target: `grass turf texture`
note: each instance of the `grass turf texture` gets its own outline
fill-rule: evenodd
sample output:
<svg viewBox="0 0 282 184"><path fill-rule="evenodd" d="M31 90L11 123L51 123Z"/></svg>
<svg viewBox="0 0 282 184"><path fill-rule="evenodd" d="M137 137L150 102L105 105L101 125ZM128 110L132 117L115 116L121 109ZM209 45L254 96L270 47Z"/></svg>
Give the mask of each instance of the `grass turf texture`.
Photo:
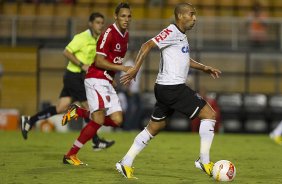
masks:
<svg viewBox="0 0 282 184"><path fill-rule="evenodd" d="M98 152L93 152L89 142L80 152L78 156L83 162L88 163L88 166L77 167L69 165L62 164L62 160L63 154L67 152L75 139L79 133L78 132L64 133L42 133L33 131L29 133L29 138L26 142L22 138L20 132L0 132L0 184L45 184L56 183L61 184L80 183L111 184L120 183L153 184L157 183L166 184L182 184L191 183L196 184L213 183L217 183L202 172L194 167L194 160L197 159L199 151L199 138L198 134L184 133L163 132L150 142L150 143L137 158L134 163L135 171L135 176L139 178L138 180L127 180L120 175L115 169L115 163L120 160L130 147L134 138L138 132L130 132L102 133L101 136L111 139L116 140L116 144L112 148ZM211 152L211 157L213 161L224 159L230 160L235 164L237 171L236 179L231 183L248 184L256 183L261 184L265 183L270 184L282 183L282 177L281 173L282 167L282 147L277 145L269 139L267 135L218 134L215 137Z"/></svg>

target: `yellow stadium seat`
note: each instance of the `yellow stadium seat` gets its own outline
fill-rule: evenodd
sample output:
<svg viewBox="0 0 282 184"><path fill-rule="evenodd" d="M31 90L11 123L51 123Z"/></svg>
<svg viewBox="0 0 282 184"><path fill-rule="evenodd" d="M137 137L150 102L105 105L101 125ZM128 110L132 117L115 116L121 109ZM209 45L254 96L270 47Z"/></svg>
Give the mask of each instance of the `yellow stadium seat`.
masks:
<svg viewBox="0 0 282 184"><path fill-rule="evenodd" d="M165 6L163 10L162 18L167 19L174 18L174 8L170 6Z"/></svg>
<svg viewBox="0 0 282 184"><path fill-rule="evenodd" d="M77 4L89 4L93 3L93 0L77 0L77 2L76 0Z"/></svg>
<svg viewBox="0 0 282 184"><path fill-rule="evenodd" d="M216 4L216 0L202 0L197 3L203 6L215 6Z"/></svg>
<svg viewBox="0 0 282 184"><path fill-rule="evenodd" d="M282 7L282 1L280 0L273 0L272 2L272 6L277 7Z"/></svg>
<svg viewBox="0 0 282 184"><path fill-rule="evenodd" d="M20 15L19 19L18 20L18 35L21 37L25 37L29 38L33 37L35 32L35 28L36 12L37 8L36 4L28 3L21 3L20 5L19 3L18 15Z"/></svg>
<svg viewBox="0 0 282 184"><path fill-rule="evenodd" d="M179 3L183 1L179 0L167 0L166 3L166 5L170 6L174 6Z"/></svg>
<svg viewBox="0 0 282 184"><path fill-rule="evenodd" d="M72 17L73 9L73 5L67 4L69 5L63 4L57 4L55 7L55 11L54 15L55 17L53 21L53 25L52 37L57 38L66 37L67 35L68 29L67 31L68 23L68 19Z"/></svg>
<svg viewBox="0 0 282 184"><path fill-rule="evenodd" d="M139 19L137 20L141 19L144 19L145 17L145 7L141 5L135 5L137 6L132 6L131 11L132 9L132 13L133 19Z"/></svg>
<svg viewBox="0 0 282 184"><path fill-rule="evenodd" d="M11 19L2 19L0 22L0 28L1 26L0 33L0 37L6 38L4 37L11 37L12 33L12 23Z"/></svg>
<svg viewBox="0 0 282 184"><path fill-rule="evenodd" d="M235 0L218 0L218 4L220 8L219 15L222 16L234 16L235 14L234 8L235 4L235 2L234 2Z"/></svg>
<svg viewBox="0 0 282 184"><path fill-rule="evenodd" d="M239 0L235 1L236 3L235 7L236 6L238 10L237 12L237 15L241 17L245 17L248 16L251 11L253 5L253 1Z"/></svg>
<svg viewBox="0 0 282 184"><path fill-rule="evenodd" d="M17 15L18 13L18 4L16 3L5 3L2 5L3 11L4 12L0 14L9 15Z"/></svg>
<svg viewBox="0 0 282 184"><path fill-rule="evenodd" d="M217 13L215 9L216 8L212 8L210 7L208 8L203 8L202 11L202 16L212 17L218 15L215 13Z"/></svg>
<svg viewBox="0 0 282 184"><path fill-rule="evenodd" d="M111 11L110 13L110 7L107 5L103 5L93 4L95 5L91 7L90 10L91 14L93 12L98 12L104 15L106 19L112 19L114 14L114 11Z"/></svg>
<svg viewBox="0 0 282 184"><path fill-rule="evenodd" d="M129 4L132 5L145 5L146 3L146 1L144 0L129 0Z"/></svg>
<svg viewBox="0 0 282 184"><path fill-rule="evenodd" d="M77 5L73 7L73 16L75 17L79 17L87 19L89 17L90 13L90 8L89 6L81 5Z"/></svg>
<svg viewBox="0 0 282 184"><path fill-rule="evenodd" d="M69 4L68 5L66 4L57 4L55 7L55 9L54 16L61 17L71 17L72 15L73 6Z"/></svg>
<svg viewBox="0 0 282 184"><path fill-rule="evenodd" d="M24 16L35 16L36 14L37 7L36 4L30 3L21 3L19 6L18 13L19 15Z"/></svg>
<svg viewBox="0 0 282 184"><path fill-rule="evenodd" d="M54 16L55 9L55 5L51 3L47 4L44 3L40 3L38 6L38 8L37 15L42 16Z"/></svg>
<svg viewBox="0 0 282 184"><path fill-rule="evenodd" d="M52 37L53 33L53 24L55 8L55 5L50 3L50 4L41 3L38 5L37 18L36 16L35 26L37 30L35 31L34 36L36 37L45 38Z"/></svg>
<svg viewBox="0 0 282 184"><path fill-rule="evenodd" d="M217 0L219 1L217 1L219 6L229 7L233 7L235 4L235 2L233 2L237 0Z"/></svg>
<svg viewBox="0 0 282 184"><path fill-rule="evenodd" d="M146 18L153 19L161 19L162 15L162 7L152 6L150 6L146 8Z"/></svg>
<svg viewBox="0 0 282 184"><path fill-rule="evenodd" d="M280 17L281 19L282 15L282 11L275 9L277 10L273 11L272 16L275 17Z"/></svg>
<svg viewBox="0 0 282 184"><path fill-rule="evenodd" d="M95 0L94 3L97 4L108 4L112 2L111 0Z"/></svg>

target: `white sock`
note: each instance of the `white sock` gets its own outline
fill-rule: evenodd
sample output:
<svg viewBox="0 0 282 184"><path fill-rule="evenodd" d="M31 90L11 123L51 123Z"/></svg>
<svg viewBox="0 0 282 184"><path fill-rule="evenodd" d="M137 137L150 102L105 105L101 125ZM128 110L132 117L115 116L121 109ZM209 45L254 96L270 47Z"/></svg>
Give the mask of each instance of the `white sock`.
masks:
<svg viewBox="0 0 282 184"><path fill-rule="evenodd" d="M83 144L77 140L75 140L74 144L72 144L79 148L81 148L85 145Z"/></svg>
<svg viewBox="0 0 282 184"><path fill-rule="evenodd" d="M212 143L214 135L214 130L215 122L217 121L210 119L202 119L200 125L199 131L200 137L200 159L203 164L206 164L210 162L210 158L209 153L210 155L210 150Z"/></svg>
<svg viewBox="0 0 282 184"><path fill-rule="evenodd" d="M282 120L274 130L273 130L271 134L274 136L281 136L282 134Z"/></svg>
<svg viewBox="0 0 282 184"><path fill-rule="evenodd" d="M153 137L148 131L146 127L145 129L136 136L132 145L127 153L123 158L121 162L125 165L131 167L134 160L137 155L138 154L146 147L148 143Z"/></svg>

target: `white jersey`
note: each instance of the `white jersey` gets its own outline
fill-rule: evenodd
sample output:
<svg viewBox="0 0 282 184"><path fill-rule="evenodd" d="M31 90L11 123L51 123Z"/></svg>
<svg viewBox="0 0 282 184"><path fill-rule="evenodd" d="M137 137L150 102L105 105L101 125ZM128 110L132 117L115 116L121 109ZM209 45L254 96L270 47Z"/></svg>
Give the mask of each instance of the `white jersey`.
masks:
<svg viewBox="0 0 282 184"><path fill-rule="evenodd" d="M156 36L152 39L156 44L159 48L161 52L160 59L160 63L159 72L156 81L157 84L166 85L171 85L182 84L186 82L190 64L189 46L186 34L180 31L178 27L171 23L168 27L163 30Z"/></svg>

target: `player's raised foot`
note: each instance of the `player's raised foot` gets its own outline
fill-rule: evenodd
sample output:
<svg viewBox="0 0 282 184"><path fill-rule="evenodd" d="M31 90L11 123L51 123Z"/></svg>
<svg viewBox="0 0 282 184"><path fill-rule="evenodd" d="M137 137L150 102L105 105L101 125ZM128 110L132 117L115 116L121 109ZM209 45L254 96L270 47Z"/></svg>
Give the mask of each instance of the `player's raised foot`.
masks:
<svg viewBox="0 0 282 184"><path fill-rule="evenodd" d="M79 108L81 107L76 104L71 104L68 109L66 113L63 115L62 122L62 126L66 125L68 123L72 120L74 119L77 120L78 116L77 111L76 113L77 108Z"/></svg>
<svg viewBox="0 0 282 184"><path fill-rule="evenodd" d="M93 141L93 146L92 146L94 151L99 151L110 147L115 144L115 141L113 140L109 140L109 141L104 139L98 138L97 141L96 139L94 143Z"/></svg>
<svg viewBox="0 0 282 184"><path fill-rule="evenodd" d="M65 154L63 158L63 163L66 164L72 165L76 166L83 165L87 166L88 165L84 163L78 159L76 155L66 156Z"/></svg>
<svg viewBox="0 0 282 184"><path fill-rule="evenodd" d="M28 131L30 130L31 126L29 121L29 117L27 116L21 116L21 129L22 135L25 140L27 140L28 136Z"/></svg>
<svg viewBox="0 0 282 184"><path fill-rule="evenodd" d="M200 158L198 158L195 162L195 167L202 170L203 171L207 174L207 175L212 176L212 171L214 164L213 162L210 162L206 164L201 163Z"/></svg>
<svg viewBox="0 0 282 184"><path fill-rule="evenodd" d="M269 135L270 137L276 144L281 145L282 145L282 136L276 136L272 134Z"/></svg>
<svg viewBox="0 0 282 184"><path fill-rule="evenodd" d="M132 167L126 166L121 163L121 161L117 163L116 164L116 170L124 176L125 178L130 179L137 179L139 178L134 177L133 172L134 172L134 168Z"/></svg>

